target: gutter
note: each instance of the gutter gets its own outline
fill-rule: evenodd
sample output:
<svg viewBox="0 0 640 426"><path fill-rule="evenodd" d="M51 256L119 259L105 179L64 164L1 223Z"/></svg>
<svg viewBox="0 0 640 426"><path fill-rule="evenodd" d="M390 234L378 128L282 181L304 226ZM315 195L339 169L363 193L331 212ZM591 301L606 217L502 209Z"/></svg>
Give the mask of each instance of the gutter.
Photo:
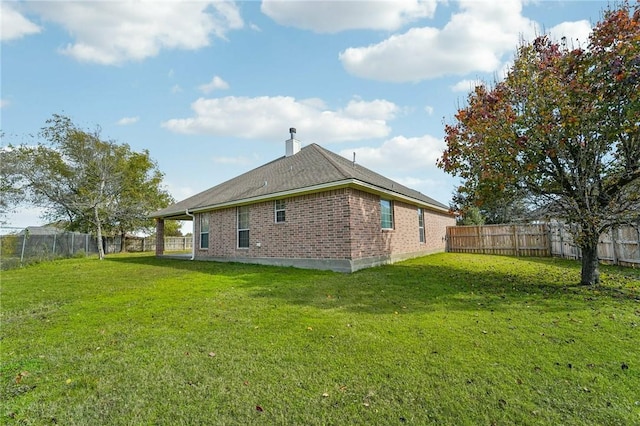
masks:
<svg viewBox="0 0 640 426"><path fill-rule="evenodd" d="M185 212L186 215L191 217L193 219L192 222L192 251L191 255L190 260L194 260L195 256L195 247L196 243L195 230L195 217L193 214L189 213L188 209L186 209Z"/></svg>

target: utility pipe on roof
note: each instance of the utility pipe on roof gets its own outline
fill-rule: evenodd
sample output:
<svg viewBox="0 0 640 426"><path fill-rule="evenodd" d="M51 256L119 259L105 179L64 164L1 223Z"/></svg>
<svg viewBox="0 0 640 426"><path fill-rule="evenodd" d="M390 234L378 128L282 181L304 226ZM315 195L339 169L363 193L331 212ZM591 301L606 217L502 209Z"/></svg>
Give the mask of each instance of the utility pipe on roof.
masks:
<svg viewBox="0 0 640 426"><path fill-rule="evenodd" d="M186 215L191 217L193 219L192 222L192 251L190 260L194 260L195 256L196 237L195 236L195 217L193 214L189 213L188 209L186 209L185 212Z"/></svg>

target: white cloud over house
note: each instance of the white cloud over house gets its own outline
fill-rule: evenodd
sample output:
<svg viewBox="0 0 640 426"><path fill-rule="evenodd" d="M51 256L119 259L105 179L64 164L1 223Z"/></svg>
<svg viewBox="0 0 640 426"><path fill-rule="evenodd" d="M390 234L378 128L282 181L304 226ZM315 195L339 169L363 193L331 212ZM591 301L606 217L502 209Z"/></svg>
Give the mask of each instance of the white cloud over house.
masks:
<svg viewBox="0 0 640 426"><path fill-rule="evenodd" d="M404 171L434 169L436 161L441 155L445 148L444 140L430 135L424 135L419 137L413 137L397 136L387 140L380 147L361 147L341 150L339 154L352 160L354 151L356 154L356 162L361 164L366 167L376 170L381 169L391 169L401 167Z"/></svg>
<svg viewBox="0 0 640 426"><path fill-rule="evenodd" d="M281 25L308 30L318 33L335 33L347 30L361 29L382 30L396 30L419 19L432 17L436 9L437 0L405 0L383 1L297 1L263 0L261 6L262 12Z"/></svg>
<svg viewBox="0 0 640 426"><path fill-rule="evenodd" d="M29 9L40 15L43 20L57 24L66 29L75 38L72 42L60 48L60 52L80 61L109 65L114 65L129 61L137 61L156 56L162 49L176 49L195 50L209 45L213 37L224 39L227 31L242 28L244 24L237 6L234 2L221 1L171 2L167 1L147 2L132 1L104 2L83 1L75 2L28 2Z"/></svg>
<svg viewBox="0 0 640 426"><path fill-rule="evenodd" d="M391 130L388 124L400 108L391 102L383 100L364 101L360 99L353 99L344 108L329 109L317 98L300 100L287 96L236 97L230 96L219 98L201 98L192 103L193 117L171 119L162 123L162 127L177 133L224 136L271 141L280 141L287 128L292 126L297 128L302 141L308 143L319 141L323 143L339 142L386 137ZM313 136L314 140L305 139L304 135Z"/></svg>

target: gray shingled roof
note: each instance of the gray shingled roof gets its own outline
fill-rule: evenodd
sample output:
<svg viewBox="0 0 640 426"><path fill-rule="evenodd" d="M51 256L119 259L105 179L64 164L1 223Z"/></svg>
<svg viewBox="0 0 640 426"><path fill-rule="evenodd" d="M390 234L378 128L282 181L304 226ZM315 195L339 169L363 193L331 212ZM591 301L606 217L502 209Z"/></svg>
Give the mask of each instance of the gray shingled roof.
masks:
<svg viewBox="0 0 640 426"><path fill-rule="evenodd" d="M150 217L159 218L188 219L184 210L201 211L221 207L241 204L273 197L294 195L299 193L330 189L334 187L349 186L360 186L371 191L395 194L401 198L409 198L419 204L439 210L448 210L448 207L417 191L413 190L368 169L352 162L341 156L325 149L316 144L310 144L294 155L282 157L156 212Z"/></svg>

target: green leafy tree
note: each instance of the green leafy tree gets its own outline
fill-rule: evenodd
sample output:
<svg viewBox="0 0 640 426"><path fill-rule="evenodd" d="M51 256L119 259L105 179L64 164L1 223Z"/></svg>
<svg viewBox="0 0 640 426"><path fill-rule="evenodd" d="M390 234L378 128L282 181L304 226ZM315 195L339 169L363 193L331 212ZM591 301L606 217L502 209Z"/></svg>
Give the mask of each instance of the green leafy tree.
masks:
<svg viewBox="0 0 640 426"><path fill-rule="evenodd" d="M524 194L528 202L545 207L547 212L577 226L575 239L582 252L582 283L592 285L599 282L597 247L601 233L617 225L637 220L640 200L640 5L630 6L626 3L614 10L608 10L593 30L587 48L573 48L563 43L554 43L544 36L520 47L507 77L492 88L478 86L468 97L468 105L457 112L454 123L445 126L447 148L437 164L447 172L460 176L463 180L462 191L481 205Z"/></svg>
<svg viewBox="0 0 640 426"><path fill-rule="evenodd" d="M465 193L465 188L459 187L453 195L450 205L450 209L459 215L459 222L472 221L468 224L491 224L521 223L530 219L531 215L530 209L522 194L517 194L508 198L505 194L500 194L492 199L476 200L473 195ZM482 223L477 220L481 218Z"/></svg>
<svg viewBox="0 0 640 426"><path fill-rule="evenodd" d="M24 199L23 193L19 188L20 176L16 173L19 167L19 162L15 150L10 147L2 147L0 150L0 217L4 218L6 214L13 210L14 207Z"/></svg>
<svg viewBox="0 0 640 426"><path fill-rule="evenodd" d="M181 222L179 221L172 220L168 221L165 221L164 226L164 236L167 237L182 237Z"/></svg>
<svg viewBox="0 0 640 426"><path fill-rule="evenodd" d="M125 152L119 156L119 168L121 175L121 191L114 197L111 212L108 217L107 226L111 233L121 235L121 251L125 250L125 237L127 233L137 231L149 232L154 226L153 220L147 217L149 212L161 209L175 201L166 191L162 190L163 175L150 157L149 152L146 150L140 153L134 152Z"/></svg>
<svg viewBox="0 0 640 426"><path fill-rule="evenodd" d="M485 219L482 214L479 208L475 207L471 207L467 209L458 222L461 225L485 225Z"/></svg>
<svg viewBox="0 0 640 426"><path fill-rule="evenodd" d="M128 145L101 140L99 129L92 131L83 130L74 125L68 117L54 115L39 134L45 141L32 146L24 145L10 148L16 167L12 174L13 190L19 190L35 205L46 207L46 219L63 223L70 229L94 233L97 237L99 258L105 257L101 239L105 233L125 233L149 226L148 212L164 207L173 200L161 186L162 175L146 150L142 153L133 152Z"/></svg>

